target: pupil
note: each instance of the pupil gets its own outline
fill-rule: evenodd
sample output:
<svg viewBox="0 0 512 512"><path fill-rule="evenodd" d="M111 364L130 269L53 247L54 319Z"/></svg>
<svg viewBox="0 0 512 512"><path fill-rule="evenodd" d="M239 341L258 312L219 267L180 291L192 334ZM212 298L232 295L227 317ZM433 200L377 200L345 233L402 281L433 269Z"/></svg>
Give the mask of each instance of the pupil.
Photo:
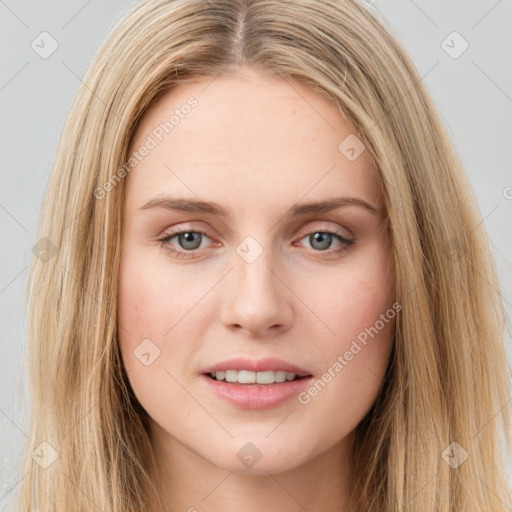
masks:
<svg viewBox="0 0 512 512"><path fill-rule="evenodd" d="M185 249L190 250L195 249L201 244L197 242L201 234L192 232L188 232L186 233L182 233L179 237L180 245ZM196 240L193 239L195 238Z"/></svg>
<svg viewBox="0 0 512 512"><path fill-rule="evenodd" d="M313 234L314 235L310 235L310 242L313 248L320 249L328 249L331 241L330 237L332 236L330 234L318 232ZM320 246L318 246L314 247L316 242L320 242Z"/></svg>

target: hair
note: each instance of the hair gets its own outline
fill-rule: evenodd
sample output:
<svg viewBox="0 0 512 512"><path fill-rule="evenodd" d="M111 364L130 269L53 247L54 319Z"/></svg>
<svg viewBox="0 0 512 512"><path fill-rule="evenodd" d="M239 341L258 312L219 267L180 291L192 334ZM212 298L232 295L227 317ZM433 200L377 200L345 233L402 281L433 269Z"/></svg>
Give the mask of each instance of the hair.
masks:
<svg viewBox="0 0 512 512"><path fill-rule="evenodd" d="M302 83L336 104L366 148L382 187L394 258L396 299L402 306L396 320L394 340L386 376L374 405L359 424L351 462L353 510L431 512L501 510L511 501L500 447L503 440L510 447L509 374L503 343L505 315L487 235L460 161L422 80L391 28L372 11L356 0L296 0L287 4L278 0L145 0L131 6L109 34L93 60L74 99L58 145L41 212L38 236L47 249L46 257L33 257L28 280L28 334L27 356L31 413L19 510L80 511L96 507L106 512L143 511L157 488L149 473L153 460L147 426L147 414L134 395L121 361L118 343L117 294L125 179L111 180L128 159L132 137L143 114L152 101L175 86L198 77L211 77L247 66L267 75ZM49 443L59 458L46 469L31 456L42 442ZM468 458L456 468L445 460L454 454L454 447ZM110 181L107 193L96 193Z"/></svg>

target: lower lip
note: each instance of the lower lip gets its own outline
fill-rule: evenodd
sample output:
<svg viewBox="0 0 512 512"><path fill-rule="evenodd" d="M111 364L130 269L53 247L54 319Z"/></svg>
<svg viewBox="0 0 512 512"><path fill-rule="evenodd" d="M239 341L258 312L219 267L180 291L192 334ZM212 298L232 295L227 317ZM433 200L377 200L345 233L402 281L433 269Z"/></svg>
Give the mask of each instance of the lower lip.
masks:
<svg viewBox="0 0 512 512"><path fill-rule="evenodd" d="M313 377L302 378L297 380L271 384L238 384L215 380L204 374L200 376L215 394L228 402L245 409L259 410L268 409L279 406L297 395L307 387L313 379Z"/></svg>

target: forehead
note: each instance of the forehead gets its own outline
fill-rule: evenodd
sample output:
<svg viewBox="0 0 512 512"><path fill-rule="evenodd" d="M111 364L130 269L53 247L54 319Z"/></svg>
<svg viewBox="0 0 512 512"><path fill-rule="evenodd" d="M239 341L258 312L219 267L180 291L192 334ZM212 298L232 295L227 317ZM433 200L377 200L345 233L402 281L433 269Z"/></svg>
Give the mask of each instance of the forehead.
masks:
<svg viewBox="0 0 512 512"><path fill-rule="evenodd" d="M241 73L199 78L178 85L153 102L141 119L130 148L130 154L146 145L153 148L133 167L128 180L128 202L135 202L138 206L157 194L168 193L243 204L265 200L270 205L298 200L305 195L311 200L339 193L363 196L368 201L380 207L381 197L379 186L366 150L353 160L340 150L341 143L356 134L335 104L301 83L245 69Z"/></svg>

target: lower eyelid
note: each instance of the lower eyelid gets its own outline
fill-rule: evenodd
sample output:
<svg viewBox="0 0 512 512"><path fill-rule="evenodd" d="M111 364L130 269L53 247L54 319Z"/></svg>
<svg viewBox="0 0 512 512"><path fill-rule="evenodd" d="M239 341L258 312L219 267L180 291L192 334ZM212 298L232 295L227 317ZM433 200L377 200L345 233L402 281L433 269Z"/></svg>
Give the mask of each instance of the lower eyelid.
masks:
<svg viewBox="0 0 512 512"><path fill-rule="evenodd" d="M340 243L336 246L325 250L319 250L312 247L307 247L300 245L302 247L317 254L335 255L346 250L354 244L354 240L350 240L340 235L333 234L330 235ZM309 235L305 235L305 236L299 239L298 243L302 242Z"/></svg>
<svg viewBox="0 0 512 512"><path fill-rule="evenodd" d="M183 230L173 233L168 233L162 238L158 240L161 244L161 246L170 252L185 258L195 257L194 255L208 248L187 250L174 247L170 242L174 238L182 234L191 232L199 234L213 241L213 239L204 232L196 230ZM347 248L347 246L354 244L354 240L347 238L338 232L326 229L315 229L300 235L299 242L308 236L315 233L324 233L330 235L340 242L341 246L336 249L330 249L323 251L312 248L310 250L320 254L322 253L329 254L340 252ZM222 244L216 243L217 247Z"/></svg>

